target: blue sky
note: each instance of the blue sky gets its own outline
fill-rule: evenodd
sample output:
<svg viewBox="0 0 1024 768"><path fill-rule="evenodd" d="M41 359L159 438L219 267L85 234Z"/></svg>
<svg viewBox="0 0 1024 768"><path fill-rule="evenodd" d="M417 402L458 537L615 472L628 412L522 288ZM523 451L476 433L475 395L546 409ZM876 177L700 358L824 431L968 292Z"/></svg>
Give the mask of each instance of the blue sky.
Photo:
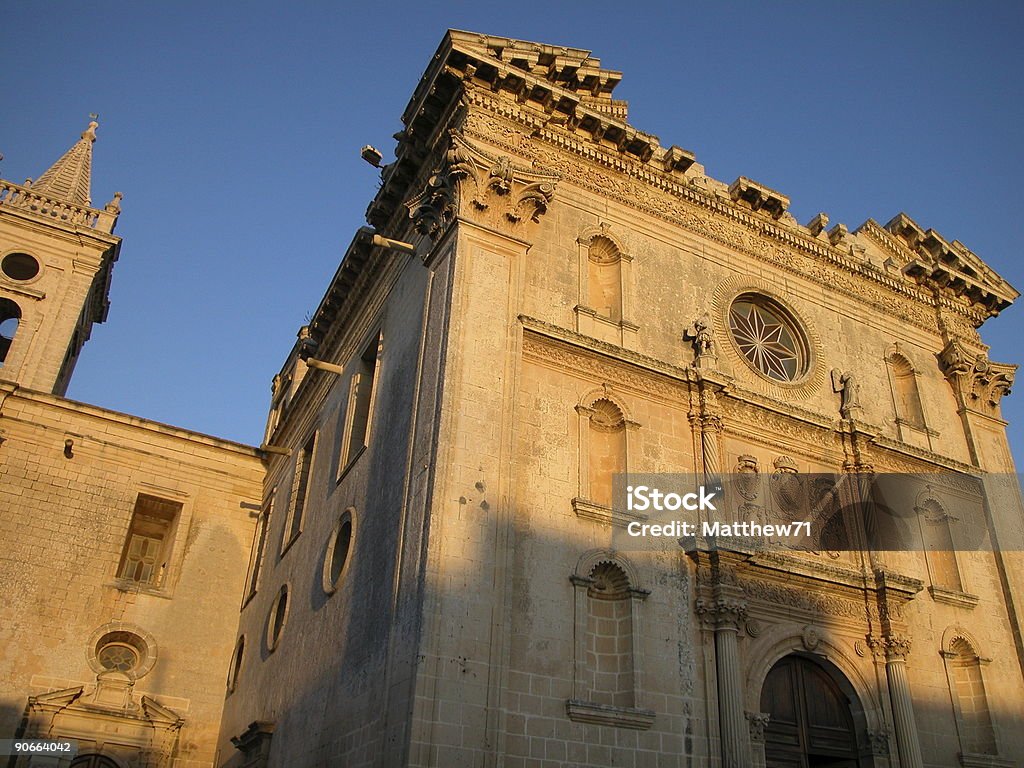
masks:
<svg viewBox="0 0 1024 768"><path fill-rule="evenodd" d="M742 174L784 192L801 223L821 210L853 229L870 216L883 223L900 210L975 251L1020 290L1024 288L1024 220L1017 208L1024 163L1020 135L1024 114L1024 3L518 3L387 3L378 10L365 3L133 3L100 1L88 3L5 3L0 10L0 99L5 117L0 127L0 176L17 181L37 176L77 138L92 111L101 115L93 172L93 200L100 206L117 190L125 194L118 231L125 241L114 274L110 315L85 348L69 397L254 444L260 441L272 379L300 327L314 310L377 185L377 173L357 157L360 146L373 143L389 157L401 112L447 27L590 49L609 67L625 73L615 96L629 100L632 125L695 152L712 176L727 182ZM1022 310L1016 306L984 326L983 335L999 362L1021 362ZM1024 457L1024 394L1003 399L1018 458Z"/></svg>

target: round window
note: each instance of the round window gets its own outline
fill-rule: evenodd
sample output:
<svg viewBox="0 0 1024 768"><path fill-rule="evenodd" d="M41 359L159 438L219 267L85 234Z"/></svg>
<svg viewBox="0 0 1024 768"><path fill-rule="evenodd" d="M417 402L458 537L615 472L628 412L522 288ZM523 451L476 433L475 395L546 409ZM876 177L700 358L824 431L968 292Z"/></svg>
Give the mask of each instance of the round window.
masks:
<svg viewBox="0 0 1024 768"><path fill-rule="evenodd" d="M118 671L128 674L135 670L139 662L139 654L134 648L126 644L116 642L107 644L100 648L97 654L98 661L105 669Z"/></svg>
<svg viewBox="0 0 1024 768"><path fill-rule="evenodd" d="M335 591L346 569L352 544L354 530L353 509L349 507L340 517L328 541L324 564L323 579L323 590L329 594Z"/></svg>
<svg viewBox="0 0 1024 768"><path fill-rule="evenodd" d="M272 607L268 618L267 631L267 647L269 651L275 650L278 644L287 617L288 601L288 589L287 585L283 585Z"/></svg>
<svg viewBox="0 0 1024 768"><path fill-rule="evenodd" d="M0 269L8 278L18 281L26 281L31 280L39 274L40 268L39 262L33 257L28 254L19 252L6 255L0 263Z"/></svg>
<svg viewBox="0 0 1024 768"><path fill-rule="evenodd" d="M155 641L148 639L138 632L125 629L125 625L107 625L94 633L89 659L89 664L98 673L117 671L135 679L143 677L152 669L156 659Z"/></svg>
<svg viewBox="0 0 1024 768"><path fill-rule="evenodd" d="M777 303L760 295L743 294L734 301L729 311L729 326L732 339L745 359L755 371L775 381L782 382L792 382L798 380L807 372L809 355L806 341L797 324L788 312Z"/></svg>

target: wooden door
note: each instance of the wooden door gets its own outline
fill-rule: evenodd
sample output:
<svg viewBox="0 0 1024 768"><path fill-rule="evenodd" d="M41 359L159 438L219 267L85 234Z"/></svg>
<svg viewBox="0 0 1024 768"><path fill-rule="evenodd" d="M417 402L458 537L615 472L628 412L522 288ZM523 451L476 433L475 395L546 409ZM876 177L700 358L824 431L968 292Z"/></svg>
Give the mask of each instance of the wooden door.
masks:
<svg viewBox="0 0 1024 768"><path fill-rule="evenodd" d="M862 768L858 758L856 731L849 698L825 669L814 661L800 656L790 656L782 659L771 669L765 681L761 696L761 711L771 715L764 734L767 768Z"/></svg>

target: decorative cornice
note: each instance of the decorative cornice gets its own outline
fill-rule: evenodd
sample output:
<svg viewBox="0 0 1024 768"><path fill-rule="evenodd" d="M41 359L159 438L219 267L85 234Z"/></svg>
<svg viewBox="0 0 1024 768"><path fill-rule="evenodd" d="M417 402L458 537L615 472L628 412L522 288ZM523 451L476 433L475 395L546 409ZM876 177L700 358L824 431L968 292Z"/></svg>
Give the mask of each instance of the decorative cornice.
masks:
<svg viewBox="0 0 1024 768"><path fill-rule="evenodd" d="M659 360L526 316L519 316L524 328L523 351L524 357L553 364L562 369L588 374L595 378L672 399L684 398L694 382L692 369L667 364Z"/></svg>
<svg viewBox="0 0 1024 768"><path fill-rule="evenodd" d="M876 267L853 257L849 249L822 242L799 225L776 222L770 217L741 208L729 198L682 181L631 158L612 154L602 147L588 144L561 131L556 136L538 126L524 109L498 96L469 89L465 96L467 105L483 107L491 116L470 110L463 127L466 132L555 170L575 184L685 228L849 296L931 332L935 332L934 297L903 279L891 277ZM627 176L624 180L613 179L587 165L571 161L566 152ZM725 218L712 223L696 215L698 211L711 211ZM672 197L652 198L652 187ZM965 307L954 307L974 322ZM837 280L836 268L848 277ZM796 250L780 249L780 244ZM643 183L630 184L630 178Z"/></svg>

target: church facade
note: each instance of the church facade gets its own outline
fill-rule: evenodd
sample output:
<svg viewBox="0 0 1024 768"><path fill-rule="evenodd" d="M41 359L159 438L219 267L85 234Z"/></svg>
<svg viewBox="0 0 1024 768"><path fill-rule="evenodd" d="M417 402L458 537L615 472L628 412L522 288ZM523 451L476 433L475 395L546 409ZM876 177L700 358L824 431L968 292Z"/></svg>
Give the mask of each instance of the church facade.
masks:
<svg viewBox="0 0 1024 768"><path fill-rule="evenodd" d="M929 768L1024 765L1024 549L1019 540L1023 514L1000 408L1017 366L991 361L976 329L1019 296L972 251L903 215L851 229L821 214L800 225L784 194L743 176L728 184L707 176L694 154L635 128L613 90L622 77L584 50L449 30L406 107L392 161L319 306L276 375L264 442L258 450L72 402L61 397L91 323L104 319L106 286L120 243L112 233L119 205L91 209L86 181L95 128L34 185L4 184L0 197L0 355L0 451L8 600L0 609L0 691L4 731L24 737L80 739L80 767L532 766ZM631 503L624 485L666 481L714 494L723 512L754 524L820 526L801 546L766 547L754 538L695 528L653 541L633 534L669 521Z"/></svg>
<svg viewBox="0 0 1024 768"><path fill-rule="evenodd" d="M227 765L726 766L1011 766L1024 757L1021 610L1020 500L1016 494L986 495L984 481L1014 472L998 404L1012 384L1015 367L990 361L976 329L1018 295L970 250L903 215L851 229L820 214L803 226L789 214L786 195L743 176L728 184L709 178L694 155L629 125L626 104L611 95L620 77L586 51L451 31L440 44L404 114L393 163L382 168L382 184L319 307L278 375L267 437L269 463L255 557L248 581L220 746ZM631 545L630 525L655 521L624 504L614 477L661 477L684 472L706 483L735 478L725 503L759 522L813 519L829 528L816 546L773 550L701 535L655 548ZM906 480L887 501L899 524L882 516L875 481L896 473ZM978 524L989 546L961 545ZM911 528L926 545L908 546Z"/></svg>

